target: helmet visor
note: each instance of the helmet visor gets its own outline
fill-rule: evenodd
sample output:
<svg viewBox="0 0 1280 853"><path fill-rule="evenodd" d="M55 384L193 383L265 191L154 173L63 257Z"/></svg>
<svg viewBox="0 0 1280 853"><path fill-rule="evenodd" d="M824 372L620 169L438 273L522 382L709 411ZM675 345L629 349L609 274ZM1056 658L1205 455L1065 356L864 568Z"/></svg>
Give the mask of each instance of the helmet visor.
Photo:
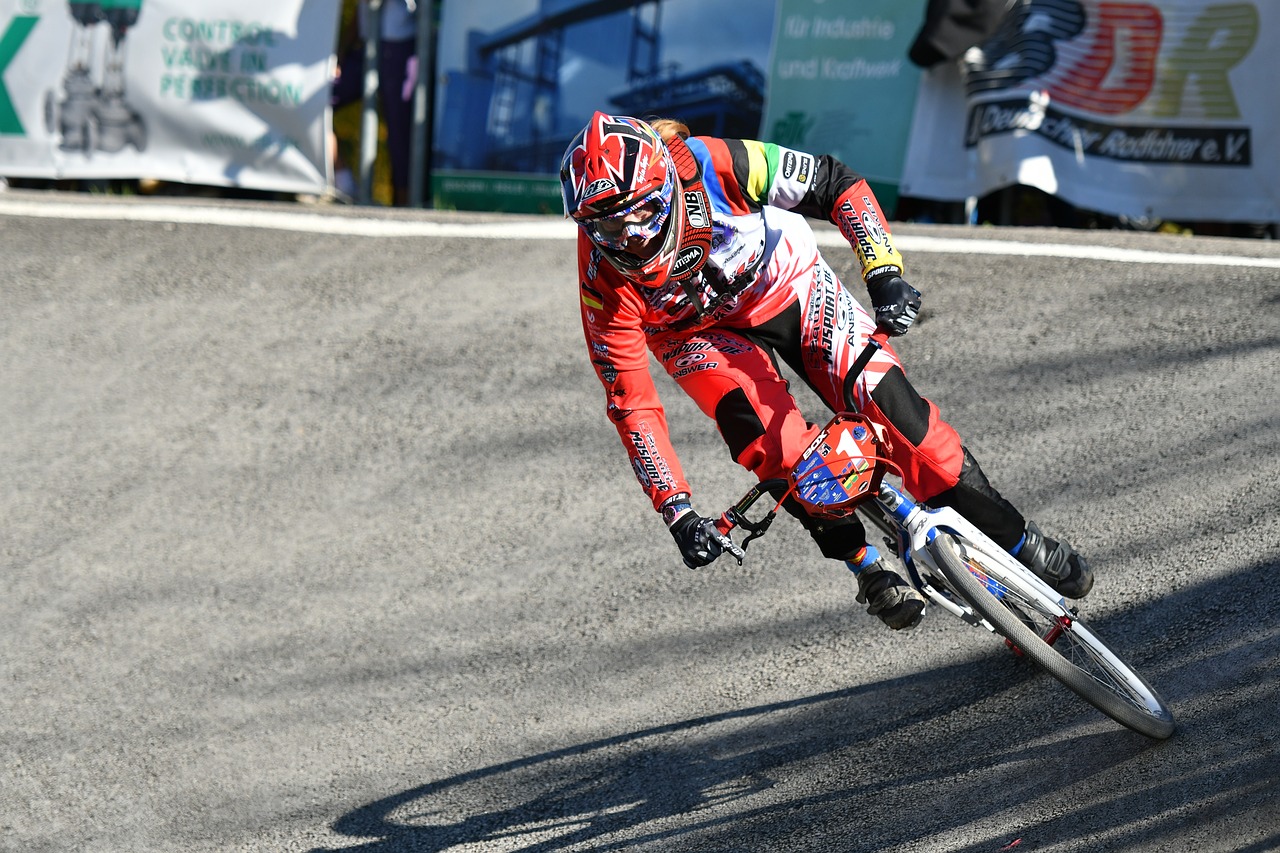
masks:
<svg viewBox="0 0 1280 853"><path fill-rule="evenodd" d="M629 238L638 237L645 241L651 240L661 232L670 212L671 185L669 181L660 191L618 212L580 222L592 241L603 248L615 251L624 251Z"/></svg>

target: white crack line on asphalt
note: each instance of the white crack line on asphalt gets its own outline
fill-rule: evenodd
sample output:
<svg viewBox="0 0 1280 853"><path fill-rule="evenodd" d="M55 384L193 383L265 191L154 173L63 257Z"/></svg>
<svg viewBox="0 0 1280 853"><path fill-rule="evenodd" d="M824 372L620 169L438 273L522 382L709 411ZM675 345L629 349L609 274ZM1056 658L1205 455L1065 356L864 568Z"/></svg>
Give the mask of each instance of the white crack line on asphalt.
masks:
<svg viewBox="0 0 1280 853"><path fill-rule="evenodd" d="M300 212L257 211L243 208L145 204L34 202L0 198L0 215L77 220L103 220L228 226L359 237L401 237L493 239L569 240L576 235L575 227L566 220L458 223L390 220ZM1230 266L1280 269L1280 258L1257 258L1235 255L1166 252L1068 244L1021 242L980 237L960 238L900 235L893 238L902 251L986 255L1069 258L1145 264ZM823 229L817 232L817 243L822 246L847 247L847 243L839 233Z"/></svg>

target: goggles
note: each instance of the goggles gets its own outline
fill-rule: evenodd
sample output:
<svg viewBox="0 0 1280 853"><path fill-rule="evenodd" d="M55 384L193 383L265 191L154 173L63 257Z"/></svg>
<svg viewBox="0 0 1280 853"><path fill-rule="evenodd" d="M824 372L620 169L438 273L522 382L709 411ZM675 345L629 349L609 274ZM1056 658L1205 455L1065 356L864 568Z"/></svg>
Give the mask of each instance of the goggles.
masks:
<svg viewBox="0 0 1280 853"><path fill-rule="evenodd" d="M662 191L617 213L580 222L592 241L598 245L614 251L623 251L629 238L638 237L648 241L661 232L670 211L671 188L669 183Z"/></svg>

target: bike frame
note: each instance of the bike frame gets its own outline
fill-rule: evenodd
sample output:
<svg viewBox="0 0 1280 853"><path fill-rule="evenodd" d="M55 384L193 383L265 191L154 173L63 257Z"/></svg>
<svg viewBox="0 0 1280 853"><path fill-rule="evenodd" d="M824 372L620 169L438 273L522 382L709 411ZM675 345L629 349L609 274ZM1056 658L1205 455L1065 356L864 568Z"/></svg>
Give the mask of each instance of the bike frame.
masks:
<svg viewBox="0 0 1280 853"><path fill-rule="evenodd" d="M931 584L919 570L919 563L928 567L936 577L944 574L928 546L942 530L963 539L969 547L977 549L985 559L1000 563L1007 576L1001 583L990 578L979 578L996 598L1002 599L1005 592L1004 585L1012 582L1018 584L1024 594L1033 594L1057 599L1066 608L1065 602L1060 595L1007 552L997 546L971 523L950 507L932 509L920 505L903 492L888 483L882 483L874 502L898 530L897 554L909 573L912 584L933 603L966 622L983 627L996 634L995 628L977 614L964 601L957 601L950 593Z"/></svg>

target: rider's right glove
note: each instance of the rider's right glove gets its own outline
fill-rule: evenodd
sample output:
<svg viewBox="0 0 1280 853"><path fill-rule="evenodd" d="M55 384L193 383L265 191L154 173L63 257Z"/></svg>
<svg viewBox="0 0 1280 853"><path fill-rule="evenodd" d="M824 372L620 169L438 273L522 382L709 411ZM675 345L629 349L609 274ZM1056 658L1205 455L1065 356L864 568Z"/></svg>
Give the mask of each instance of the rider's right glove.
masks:
<svg viewBox="0 0 1280 853"><path fill-rule="evenodd" d="M687 501L687 496L681 496L683 501L678 498L663 507L663 516L688 568L695 569L709 564L724 552L729 552L741 564L744 554L740 547L728 536L720 532L716 527L713 519L700 516Z"/></svg>
<svg viewBox="0 0 1280 853"><path fill-rule="evenodd" d="M878 327L895 336L900 336L906 333L916 318L921 306L920 292L897 275L883 275L870 279L867 283L868 292L873 306Z"/></svg>

